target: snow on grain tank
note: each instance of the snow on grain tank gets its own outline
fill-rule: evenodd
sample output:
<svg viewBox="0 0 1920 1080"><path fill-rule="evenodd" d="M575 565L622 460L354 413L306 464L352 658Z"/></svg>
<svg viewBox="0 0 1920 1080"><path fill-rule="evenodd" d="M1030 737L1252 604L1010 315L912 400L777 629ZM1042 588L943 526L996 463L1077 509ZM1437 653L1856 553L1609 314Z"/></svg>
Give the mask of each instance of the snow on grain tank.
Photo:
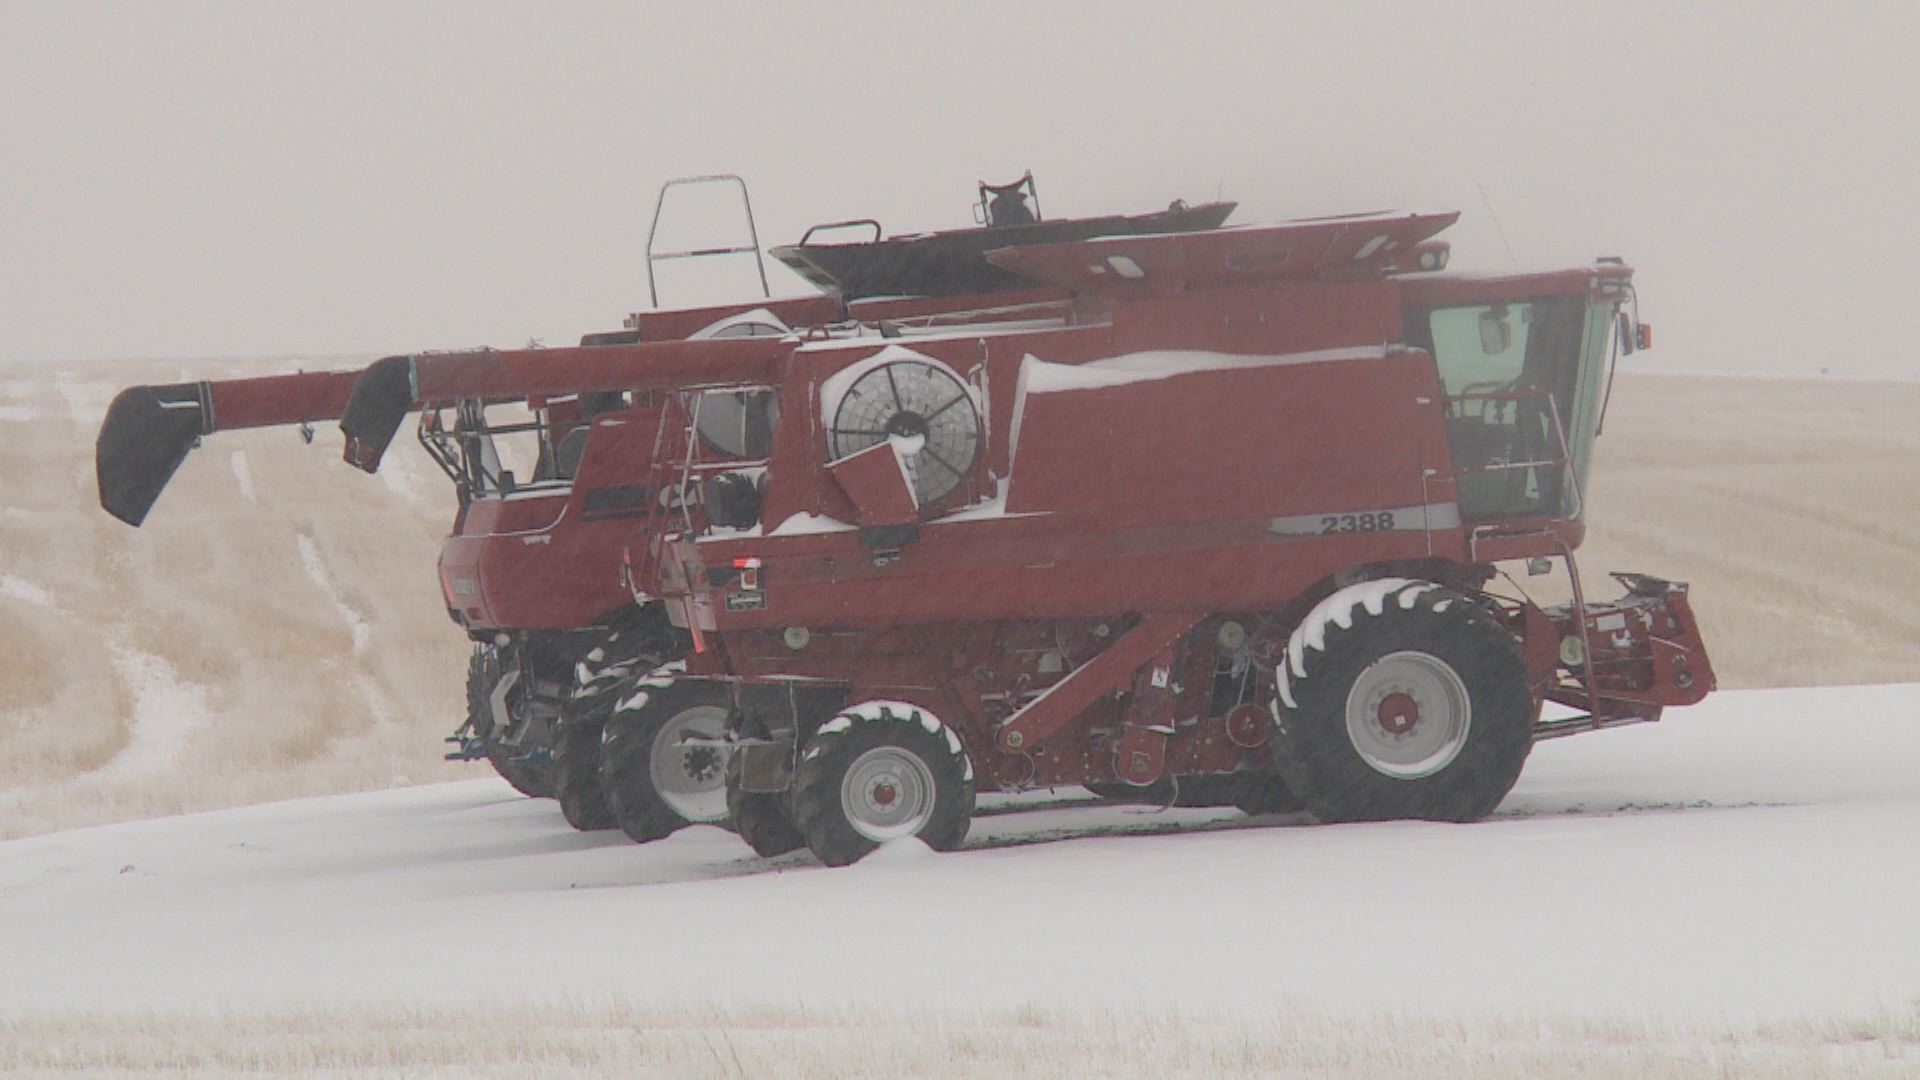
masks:
<svg viewBox="0 0 1920 1080"><path fill-rule="evenodd" d="M717 495L634 558L694 645L682 671L662 671L626 705L624 731L642 746L723 751L731 823L763 855L805 846L830 865L851 863L887 840L914 836L940 850L963 842L978 788L1170 786L1256 811L1303 807L1322 821L1482 818L1502 800L1538 739L1659 717L1664 706L1698 702L1715 684L1683 584L1623 573L1621 598L1589 602L1574 566L1611 347L1645 340L1629 305L1632 272L1617 260L1541 274L1444 273L1447 213L1385 213L1194 233L1009 246L986 253L992 264L1073 299L1055 323L952 328L890 339L793 341L761 377L675 399L662 414L656 482ZM773 394L782 417L765 462L746 470L701 458L687 432L707 400L748 390ZM1506 560L1569 575L1572 601L1548 607L1491 587Z"/></svg>

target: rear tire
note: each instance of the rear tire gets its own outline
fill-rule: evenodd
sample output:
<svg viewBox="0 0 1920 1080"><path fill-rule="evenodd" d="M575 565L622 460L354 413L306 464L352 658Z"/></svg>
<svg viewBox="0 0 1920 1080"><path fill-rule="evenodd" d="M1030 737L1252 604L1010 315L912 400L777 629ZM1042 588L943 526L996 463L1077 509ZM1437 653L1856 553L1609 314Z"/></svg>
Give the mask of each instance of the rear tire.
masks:
<svg viewBox="0 0 1920 1080"><path fill-rule="evenodd" d="M742 784L743 756L736 753L730 757L726 771L727 810L732 827L762 857L778 856L804 847L806 843L790 811L791 792L770 793L746 791Z"/></svg>
<svg viewBox="0 0 1920 1080"><path fill-rule="evenodd" d="M972 770L956 734L925 711L904 703L872 703L846 710L821 727L806 744L795 771L793 802L798 829L810 850L828 866L846 866L860 859L888 840L914 836L939 852L958 848L965 839L976 800Z"/></svg>
<svg viewBox="0 0 1920 1080"><path fill-rule="evenodd" d="M651 676L640 681L638 690L619 704L606 722L600 754L600 779L606 803L620 828L638 843L660 839L690 824L726 824L725 772L727 748L710 744L684 745L678 741L685 734L721 737L731 698L725 685L694 679L671 680Z"/></svg>
<svg viewBox="0 0 1920 1080"><path fill-rule="evenodd" d="M556 733L553 751L553 771L554 794L568 823L579 831L596 831L617 828L618 822L609 806L601 783L599 766L603 733L611 701L591 701L587 709L571 702L561 716Z"/></svg>
<svg viewBox="0 0 1920 1080"><path fill-rule="evenodd" d="M1465 596L1427 582L1370 583L1331 598L1337 604L1351 600L1347 629L1337 619L1323 624L1323 647L1313 647L1297 632L1288 646L1279 675L1294 704L1283 702L1274 755L1284 782L1316 817L1328 822L1416 819L1464 822L1486 817L1513 787L1531 747L1533 707L1526 671L1511 634Z"/></svg>
<svg viewBox="0 0 1920 1080"><path fill-rule="evenodd" d="M623 684L632 689L633 671L654 672L666 663L675 641L657 604L644 613L642 625L608 632L599 645L578 664L572 697L564 704L556 732L553 754L554 792L570 825L584 832L620 827L607 799L599 767L606 723L621 696L617 691Z"/></svg>

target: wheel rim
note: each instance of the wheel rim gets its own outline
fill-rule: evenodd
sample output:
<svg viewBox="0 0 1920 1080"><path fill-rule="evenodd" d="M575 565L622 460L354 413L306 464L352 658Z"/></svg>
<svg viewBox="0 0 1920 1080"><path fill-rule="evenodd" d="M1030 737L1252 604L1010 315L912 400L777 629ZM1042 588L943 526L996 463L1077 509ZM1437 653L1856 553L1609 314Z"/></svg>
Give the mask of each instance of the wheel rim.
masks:
<svg viewBox="0 0 1920 1080"><path fill-rule="evenodd" d="M727 709L713 705L699 705L683 710L668 719L655 736L649 759L650 778L657 794L671 809L690 822L711 823L726 819L725 768L728 754L724 747L708 743L685 745L680 741L688 736L719 739L723 734Z"/></svg>
<svg viewBox="0 0 1920 1080"><path fill-rule="evenodd" d="M1451 665L1425 652L1401 651L1380 658L1363 670L1350 689L1345 710L1347 733L1356 753L1374 770L1395 779L1411 780L1432 776L1449 766L1465 747L1471 728L1471 703L1464 684Z"/></svg>
<svg viewBox="0 0 1920 1080"><path fill-rule="evenodd" d="M930 769L920 757L898 747L879 747L860 755L845 774L841 789L841 801L846 818L855 831L867 839L878 842L916 835L932 817L937 789Z"/></svg>

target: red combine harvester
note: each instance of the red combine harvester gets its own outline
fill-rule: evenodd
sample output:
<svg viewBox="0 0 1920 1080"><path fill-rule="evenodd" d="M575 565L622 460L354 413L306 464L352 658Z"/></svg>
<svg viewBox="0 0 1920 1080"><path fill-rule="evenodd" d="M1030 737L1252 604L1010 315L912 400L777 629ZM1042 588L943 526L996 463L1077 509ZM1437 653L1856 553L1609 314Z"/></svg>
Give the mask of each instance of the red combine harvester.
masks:
<svg viewBox="0 0 1920 1080"><path fill-rule="evenodd" d="M489 633L475 649L468 678L469 715L459 734L457 758L487 757L516 788L535 796L553 793L548 765L533 750L541 744L512 737L551 709L573 680L575 659L623 631L636 656L646 650L647 668L678 652L664 620L635 608L617 580L618 546L596 576L590 554L576 564L599 589L576 589L531 610L508 609L502 617L525 620L503 646ZM342 418L355 385L367 371L378 377L392 368L393 357L362 371L311 373L128 388L114 399L97 440L96 465L102 508L129 525L141 526L167 482L202 437L221 431L298 423L310 440L312 423ZM487 401L462 401L452 409L452 423L439 411L423 420L421 441L454 478L460 509L444 549L442 581L467 587L458 570L490 548L518 547L511 516L488 512L515 483L495 446L496 436L526 436L536 447L528 488L549 488L571 476L591 408L607 401L569 397L521 404L519 423L489 422ZM651 449L651 434L636 431L623 450L622 431L611 425L598 450L613 471ZM594 489L590 513L578 518L589 529L621 511L605 491ZM581 559L577 544L549 551L556 560ZM593 807L582 826L610 825L604 810Z"/></svg>
<svg viewBox="0 0 1920 1080"><path fill-rule="evenodd" d="M992 266L979 253L1004 244L1215 228L1233 207L1219 203L1128 217L1041 220L1030 176L1006 187L981 186L980 216L988 228L882 239L871 220L819 226L776 255L810 280L832 286L830 295L634 314L623 331L587 335L581 348L390 357L363 371L131 388L117 398L100 435L97 463L103 507L137 526L190 448L212 431L280 424L340 419L349 436L347 460L373 472L407 412L421 409L420 441L454 482L460 507L440 559L440 579L450 615L476 642L468 677L469 714L454 757L486 756L514 786L530 794L557 794L570 822L587 829L622 822L641 839L688 821L725 818L710 750L689 750L682 769L635 779L646 791L639 819L602 801L599 732L618 689L684 647L657 604L635 606L619 572L623 551L672 503L648 483L664 404L685 387L762 375L765 350L734 339L872 330L1060 317L1069 295ZM711 398L697 437L709 461L731 462L765 456L771 398L750 392L730 398L731 412ZM811 243L814 233L872 227L874 239L853 245ZM656 259L758 253L755 246L657 254L649 241L649 280ZM567 386L567 392L529 391L527 381L499 374L543 370L543 385ZM667 790L678 813L662 816L649 798L655 788ZM736 177L705 177L665 186L713 181L736 184L752 231L744 185ZM649 346L687 340L692 363ZM518 470L499 442L523 441Z"/></svg>
<svg viewBox="0 0 1920 1080"><path fill-rule="evenodd" d="M660 411L656 399L687 372L657 369L633 374L631 386L618 391L531 398L480 394L439 400L422 415L419 440L454 482L459 507L440 559L440 579L450 615L476 642L468 675L468 718L455 737L457 759L485 757L520 791L539 796L557 794L551 752L563 712L612 705L601 697L630 668L644 674L684 649L658 605L637 607L619 577L621 553L634 528L658 512L644 492ZM165 485L201 438L219 431L282 425L338 420L365 431L366 417L347 408L356 384L376 390L397 374L405 385L408 358L394 356L360 371L309 373L131 388L115 397L96 444L96 469L103 509L136 528L143 523ZM786 333L777 313L831 321L843 310L837 298L763 302L754 309L641 313L627 331L587 336L586 348L673 335L683 326ZM585 829L616 825L597 787L598 731L575 723L576 744L562 758L586 763L558 793L569 821ZM373 472L381 454L360 440L349 444L349 459ZM530 350L511 354L562 366L574 350ZM501 442L521 441L522 479L517 479ZM709 423L705 437L724 445L728 434Z"/></svg>
<svg viewBox="0 0 1920 1080"><path fill-rule="evenodd" d="M1626 266L1615 260L1542 274L1468 275L1443 272L1451 213L1392 213L1200 232L1009 245L984 252L991 265L1071 297L1057 319L874 338L757 341L753 375L667 400L659 422L651 489L688 492L663 543L633 534L630 574L692 637L684 671L660 671L622 706L641 769L662 750L725 766L731 823L762 854L806 846L828 864L848 864L893 837L951 849L965 838L977 788L1174 785L1258 810L1301 805L1323 821L1484 817L1510 790L1534 741L1659 717L1664 706L1698 702L1715 684L1684 585L1623 573L1624 597L1590 603L1574 566L1611 351L1645 344ZM694 433L706 408L746 393L775 403L767 458L749 464L709 456ZM1568 574L1570 602L1536 605L1495 564ZM510 393L619 384L611 369L588 381L530 365ZM688 363L713 346L661 345L638 364Z"/></svg>
<svg viewBox="0 0 1920 1080"><path fill-rule="evenodd" d="M688 823L726 820L721 756L711 746L679 746L680 728L627 739L628 722L611 705L657 662L682 649L657 603L634 604L619 571L624 554L655 542L656 514L700 508L708 494L670 483L688 449L677 442L664 461L658 434L664 409L697 387L773 380L798 337L880 335L1065 321L1072 294L993 267L980 254L989 247L1106 235L1163 234L1218 228L1233 204L1184 205L1135 216L1042 220L1029 177L1006 187L980 186L984 228L883 238L871 220L815 226L799 244L772 252L830 295L634 315L623 335L597 335L577 349L495 350L388 358L367 369L342 416L349 461L372 472L409 412L423 411L422 439L462 491L462 510L440 561L449 614L477 641L470 692L478 722L464 732L485 735L501 770L524 791L548 784L571 821L584 828L615 822L638 840L654 839ZM483 412L486 404L528 403L552 413L551 394L593 413L568 412L573 452L555 451L561 472L521 485L499 462ZM725 466L735 481L742 462L765 458L779 414L772 393L749 387L710 397L691 437L704 467ZM871 227L873 238L850 244L808 243L817 232ZM451 408L459 421L452 430L439 418ZM627 584L647 592L647 577Z"/></svg>

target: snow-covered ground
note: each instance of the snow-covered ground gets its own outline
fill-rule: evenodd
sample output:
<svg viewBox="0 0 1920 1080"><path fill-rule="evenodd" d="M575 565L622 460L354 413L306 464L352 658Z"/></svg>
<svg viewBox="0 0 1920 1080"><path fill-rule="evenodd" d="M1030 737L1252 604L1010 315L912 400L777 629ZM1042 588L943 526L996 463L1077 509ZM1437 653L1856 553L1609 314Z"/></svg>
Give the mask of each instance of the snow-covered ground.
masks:
<svg viewBox="0 0 1920 1080"><path fill-rule="evenodd" d="M1157 1016L1191 1049L1249 1046L1244 1068L1210 1056L1197 1073L1314 1070L1310 1054L1343 1053L1341 1068L1529 1070L1539 1062L1620 1075L1732 1065L1735 1072L1920 1071L1920 683L1879 687L1725 692L1660 723L1543 744L1493 820L1469 826L1408 823L1328 827L1221 812L1085 805L981 816L964 853L893 847L848 870L824 869L803 853L765 861L719 828L693 828L652 846L568 829L551 802L522 799L493 779L288 802L66 832L0 843L0 1017L0 1068L43 1064L81 1020L94 1025L77 1061L122 1037L152 1048L158 1030L265 1028L300 1017L410 1018L427 1029L525 1025L518 1002L555 1031L668 1025L686 1036L770 1025L786 1042L751 1041L749 1064L696 1051L686 1068L714 1075L768 1075L811 1054L867 1074L877 1059L832 1055L835 1017L858 1014L877 1046L926 1047L969 1026L1088 1033ZM583 1060L680 1071L618 1039ZM391 1066L477 1065L445 1047Z"/></svg>

